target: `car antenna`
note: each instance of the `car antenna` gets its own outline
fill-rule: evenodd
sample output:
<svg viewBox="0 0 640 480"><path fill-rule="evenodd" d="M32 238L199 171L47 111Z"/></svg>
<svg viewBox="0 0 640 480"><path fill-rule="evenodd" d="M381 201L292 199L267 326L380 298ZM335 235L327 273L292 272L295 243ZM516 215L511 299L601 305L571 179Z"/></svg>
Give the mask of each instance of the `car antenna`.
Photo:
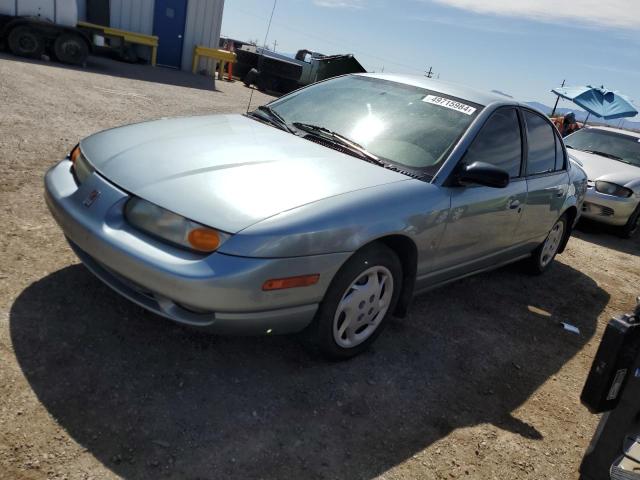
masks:
<svg viewBox="0 0 640 480"><path fill-rule="evenodd" d="M277 4L277 0L274 0L274 2L271 14L269 20L262 49L262 50L258 59L258 66L260 67L262 64L262 60L264 56L264 53L267 47L267 41L272 21L275 10ZM247 107L246 113L248 113L251 107L252 97L254 92L254 88L252 86L249 101Z"/></svg>

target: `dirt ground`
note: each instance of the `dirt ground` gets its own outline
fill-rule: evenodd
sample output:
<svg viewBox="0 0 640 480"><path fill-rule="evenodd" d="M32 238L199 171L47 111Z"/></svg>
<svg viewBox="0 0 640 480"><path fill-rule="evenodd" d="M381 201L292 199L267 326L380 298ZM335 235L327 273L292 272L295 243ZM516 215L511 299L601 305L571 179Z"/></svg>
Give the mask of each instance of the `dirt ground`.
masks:
<svg viewBox="0 0 640 480"><path fill-rule="evenodd" d="M68 478L305 479L573 479L598 419L579 404L579 395L604 326L611 316L631 309L640 284L640 239L623 241L595 227L578 232L551 272L541 277L525 276L514 266L461 281L416 298L408 318L394 321L369 352L349 362L328 363L307 353L293 337L221 338L192 331L150 314L112 292L78 263L46 209L42 196L42 177L81 137L108 127L165 116L245 111L249 92L241 83L218 83L219 91L211 91L211 80L182 73L93 59L87 69L73 69L46 62L24 62L0 53L0 479ZM561 330L562 320L580 327L580 336ZM254 106L270 98L255 92Z"/></svg>

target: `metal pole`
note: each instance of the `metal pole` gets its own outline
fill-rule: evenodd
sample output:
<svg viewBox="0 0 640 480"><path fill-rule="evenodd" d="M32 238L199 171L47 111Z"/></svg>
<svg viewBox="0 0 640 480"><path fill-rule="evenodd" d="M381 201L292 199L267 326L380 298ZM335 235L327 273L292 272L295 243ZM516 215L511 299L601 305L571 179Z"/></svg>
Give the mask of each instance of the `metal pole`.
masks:
<svg viewBox="0 0 640 480"><path fill-rule="evenodd" d="M273 17L277 4L277 0L274 0L274 2L272 10L267 27L264 40L263 47L260 54L258 61L258 69L262 68L262 61L267 45L267 40L269 33ZM253 95L254 91L254 88L251 88L250 96L246 111L249 112L251 105ZM257 41L256 44L257 46Z"/></svg>
<svg viewBox="0 0 640 480"><path fill-rule="evenodd" d="M587 122L589 118L591 113L589 111L588 114L584 122L583 123L583 127L587 125Z"/></svg>
<svg viewBox="0 0 640 480"><path fill-rule="evenodd" d="M558 95L553 109L551 115L552 118L554 116L559 102L560 96ZM561 87L564 87L565 85L565 81L567 80L563 80Z"/></svg>

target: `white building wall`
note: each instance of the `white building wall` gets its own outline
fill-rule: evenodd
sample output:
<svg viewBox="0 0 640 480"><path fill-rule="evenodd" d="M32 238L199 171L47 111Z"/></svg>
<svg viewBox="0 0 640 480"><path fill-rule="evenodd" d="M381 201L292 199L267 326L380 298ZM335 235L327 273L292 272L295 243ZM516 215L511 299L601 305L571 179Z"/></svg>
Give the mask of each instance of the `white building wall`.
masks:
<svg viewBox="0 0 640 480"><path fill-rule="evenodd" d="M151 35L153 32L154 6L154 0L110 0L110 26L116 28Z"/></svg>
<svg viewBox="0 0 640 480"><path fill-rule="evenodd" d="M221 30L221 26L224 6L224 0L188 0L187 13L182 59L182 70L191 70L193 55L193 50L196 45L201 45L214 48L218 47ZM201 59L198 70L205 69L212 73L215 67L215 62L208 59Z"/></svg>

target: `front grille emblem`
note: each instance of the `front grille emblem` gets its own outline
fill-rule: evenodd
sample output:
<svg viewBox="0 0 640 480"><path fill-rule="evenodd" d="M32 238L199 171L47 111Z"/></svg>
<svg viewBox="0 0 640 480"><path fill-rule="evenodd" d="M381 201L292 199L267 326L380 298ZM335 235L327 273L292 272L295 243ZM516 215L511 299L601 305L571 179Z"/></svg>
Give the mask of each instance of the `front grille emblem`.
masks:
<svg viewBox="0 0 640 480"><path fill-rule="evenodd" d="M83 205L88 208L92 206L100 195L102 193L98 190L93 190L87 197L83 202Z"/></svg>

